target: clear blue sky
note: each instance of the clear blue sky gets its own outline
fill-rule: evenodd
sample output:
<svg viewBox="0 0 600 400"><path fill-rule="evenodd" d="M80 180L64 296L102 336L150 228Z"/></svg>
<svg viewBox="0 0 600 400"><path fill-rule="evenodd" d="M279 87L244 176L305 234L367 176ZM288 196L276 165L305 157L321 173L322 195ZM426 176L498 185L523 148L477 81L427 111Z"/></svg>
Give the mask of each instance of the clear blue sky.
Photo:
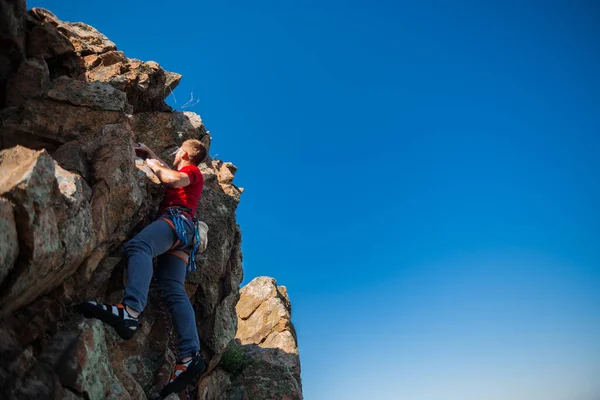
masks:
<svg viewBox="0 0 600 400"><path fill-rule="evenodd" d="M107 35L130 57L154 61L184 76L170 103L179 108L193 92L200 102L189 110L201 114L214 139L212 153L239 166L236 182L246 188L237 216L243 230L245 283L257 275L270 275L289 288L300 347L306 400L600 400L600 3L593 1L293 1L84 1L29 1L29 6L48 7L64 20L88 22Z"/></svg>

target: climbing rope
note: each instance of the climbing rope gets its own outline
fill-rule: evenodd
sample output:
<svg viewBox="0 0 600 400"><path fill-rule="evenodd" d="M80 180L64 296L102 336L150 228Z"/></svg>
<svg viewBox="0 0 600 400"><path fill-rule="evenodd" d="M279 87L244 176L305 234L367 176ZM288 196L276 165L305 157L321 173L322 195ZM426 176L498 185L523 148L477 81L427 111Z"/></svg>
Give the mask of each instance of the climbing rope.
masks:
<svg viewBox="0 0 600 400"><path fill-rule="evenodd" d="M185 223L190 220L184 216L178 209L172 207L167 209L174 225L177 238L187 246L190 246ZM192 220L191 222L193 226L193 237L194 237L191 251L187 267L187 274L197 271L196 265L195 256L200 246L200 234L196 223Z"/></svg>

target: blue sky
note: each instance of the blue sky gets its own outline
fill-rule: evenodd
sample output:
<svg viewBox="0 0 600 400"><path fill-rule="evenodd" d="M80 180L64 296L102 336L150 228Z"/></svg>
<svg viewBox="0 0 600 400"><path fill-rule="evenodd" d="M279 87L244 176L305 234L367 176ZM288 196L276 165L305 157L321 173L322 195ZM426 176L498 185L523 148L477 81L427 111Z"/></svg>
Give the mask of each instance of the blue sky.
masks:
<svg viewBox="0 0 600 400"><path fill-rule="evenodd" d="M157 1L45 1L30 1L27 5L47 7L64 20L87 22L102 31L130 57L158 61L164 68L183 74L183 81L168 102L178 109L193 95L201 101L187 110L199 113L213 136L212 154L238 165L237 184L246 188L237 216L243 232L245 282L259 275L273 276L290 290L301 355L306 400L369 399L444 400L596 400L600 399L600 138L600 7L595 1L311 1L182 1L165 4Z"/></svg>

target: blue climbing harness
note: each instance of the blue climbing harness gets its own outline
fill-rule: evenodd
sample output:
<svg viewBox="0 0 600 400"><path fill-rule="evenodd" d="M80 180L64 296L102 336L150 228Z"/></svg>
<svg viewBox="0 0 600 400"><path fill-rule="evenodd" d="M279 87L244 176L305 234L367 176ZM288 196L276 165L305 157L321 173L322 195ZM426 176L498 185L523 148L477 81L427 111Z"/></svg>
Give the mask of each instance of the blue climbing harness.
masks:
<svg viewBox="0 0 600 400"><path fill-rule="evenodd" d="M167 209L174 225L177 238L187 246L192 247L192 250L190 254L187 269L187 273L196 272L197 268L196 267L195 256L200 245L200 237L198 228L194 220L190 220L182 214L182 212L178 209L172 207ZM187 232L185 225L186 221L190 222L193 227L193 236L192 243L189 243Z"/></svg>

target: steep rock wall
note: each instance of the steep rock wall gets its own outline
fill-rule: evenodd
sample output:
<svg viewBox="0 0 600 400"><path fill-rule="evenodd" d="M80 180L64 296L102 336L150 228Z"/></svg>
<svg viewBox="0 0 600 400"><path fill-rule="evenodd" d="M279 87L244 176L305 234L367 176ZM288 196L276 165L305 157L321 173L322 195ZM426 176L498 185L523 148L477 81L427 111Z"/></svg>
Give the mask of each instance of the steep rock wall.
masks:
<svg viewBox="0 0 600 400"><path fill-rule="evenodd" d="M145 142L167 161L170 152L188 138L199 138L209 147L211 139L198 114L174 112L163 102L182 77L163 70L157 63L128 59L109 39L87 24L63 22L47 10L35 9L27 12L24 1L0 0L0 109L0 398L152 398L167 380L174 357L167 318L153 286L140 333L132 341L121 341L113 330L96 321L83 319L71 306L87 298L116 303L122 298L126 263L120 246L154 218L163 191L156 178L133 151L134 142ZM201 166L207 182L197 212L209 226L209 246L195 274L190 275L185 285L196 312L204 357L212 370L237 331L236 307L242 275L240 230L234 215L242 190L233 185L234 165L207 157Z"/></svg>

